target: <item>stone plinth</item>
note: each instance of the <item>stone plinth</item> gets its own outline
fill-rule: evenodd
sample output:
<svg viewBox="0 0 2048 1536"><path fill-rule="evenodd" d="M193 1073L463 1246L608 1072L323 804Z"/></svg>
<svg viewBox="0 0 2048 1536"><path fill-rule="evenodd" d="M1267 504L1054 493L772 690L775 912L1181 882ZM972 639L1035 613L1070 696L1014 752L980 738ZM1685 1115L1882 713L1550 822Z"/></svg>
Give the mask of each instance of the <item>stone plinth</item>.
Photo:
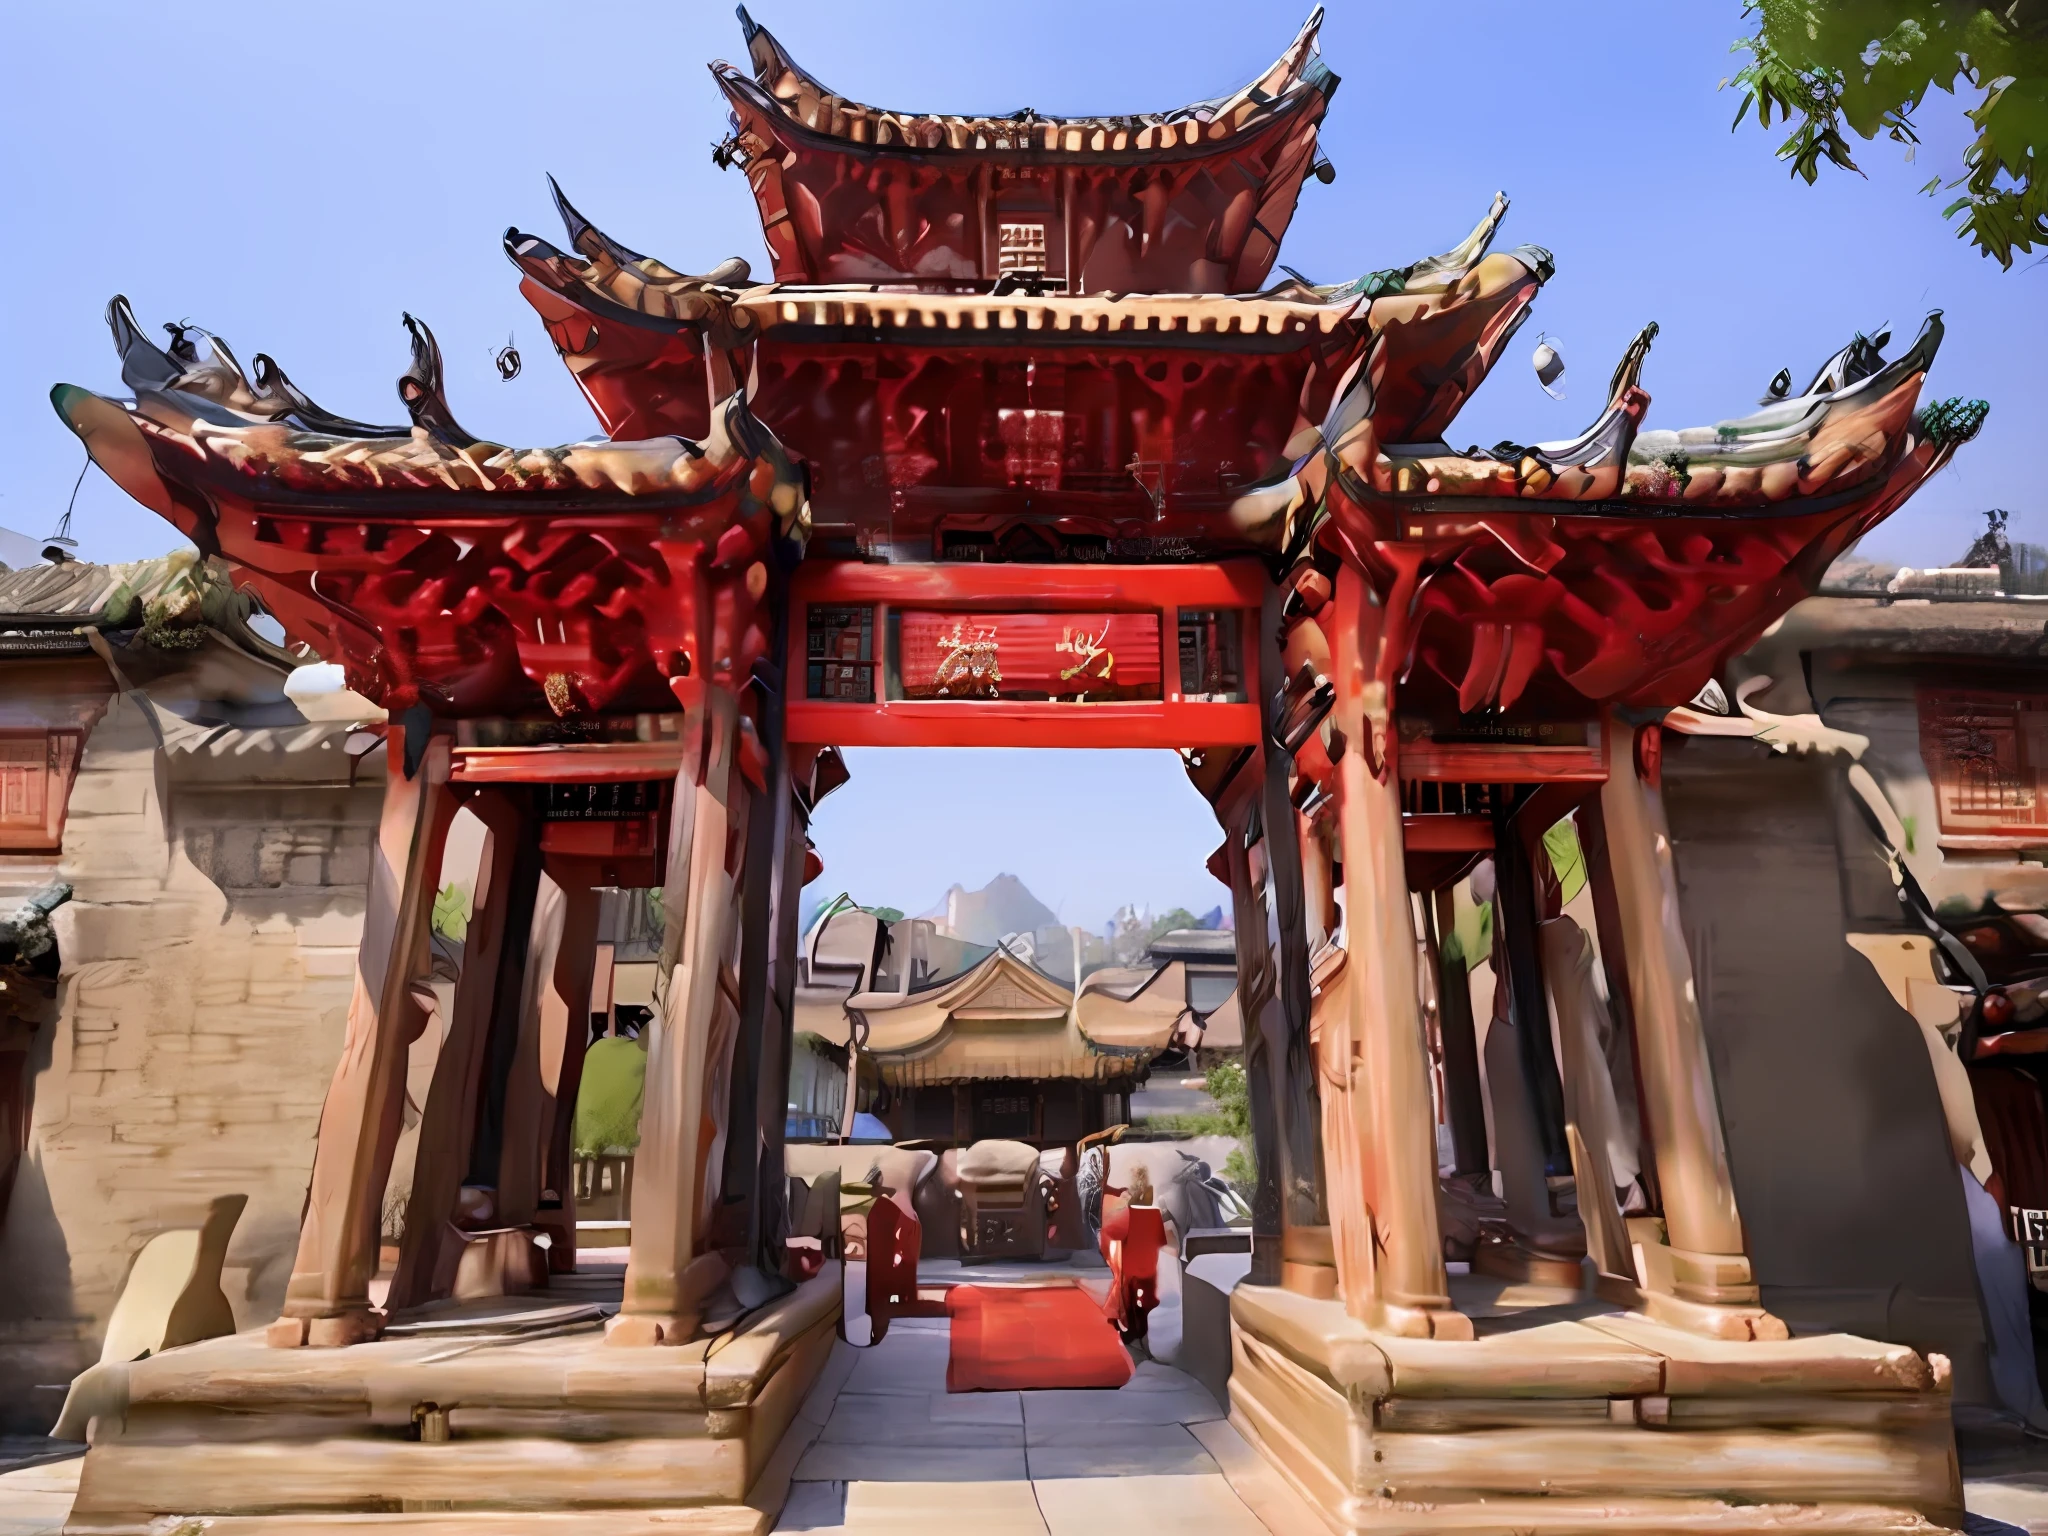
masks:
<svg viewBox="0 0 2048 1536"><path fill-rule="evenodd" d="M1841 1335L1738 1343L1707 1339L1595 1304L1550 1310L1552 1317L1479 1318L1474 1341L1400 1338L1368 1329L1336 1303L1240 1284L1234 1293L1231 1421L1344 1536L1388 1532L1530 1533L1599 1530L1613 1533L1932 1532L1960 1525L1962 1502L1945 1367L1906 1348Z"/></svg>
<svg viewBox="0 0 2048 1536"><path fill-rule="evenodd" d="M841 1281L834 1265L730 1334L677 1347L609 1348L596 1328L550 1338L396 1337L336 1350L270 1350L259 1331L218 1339L110 1370L68 1532L159 1531L189 1516L216 1533L370 1528L391 1532L668 1531L759 1533L771 1527L782 1490L748 1504L835 1342Z"/></svg>

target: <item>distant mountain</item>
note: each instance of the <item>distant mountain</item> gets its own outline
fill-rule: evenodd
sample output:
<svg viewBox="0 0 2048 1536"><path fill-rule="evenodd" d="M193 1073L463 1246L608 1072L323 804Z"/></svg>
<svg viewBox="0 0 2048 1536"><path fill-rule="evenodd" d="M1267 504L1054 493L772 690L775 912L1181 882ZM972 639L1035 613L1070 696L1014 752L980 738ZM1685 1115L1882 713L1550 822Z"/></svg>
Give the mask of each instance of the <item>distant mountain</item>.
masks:
<svg viewBox="0 0 2048 1536"><path fill-rule="evenodd" d="M1003 872L978 891L969 891L956 882L935 907L918 915L933 920L943 933L970 943L993 945L1012 933L1035 934L1039 929L1059 927L1059 917L1033 895L1018 877Z"/></svg>

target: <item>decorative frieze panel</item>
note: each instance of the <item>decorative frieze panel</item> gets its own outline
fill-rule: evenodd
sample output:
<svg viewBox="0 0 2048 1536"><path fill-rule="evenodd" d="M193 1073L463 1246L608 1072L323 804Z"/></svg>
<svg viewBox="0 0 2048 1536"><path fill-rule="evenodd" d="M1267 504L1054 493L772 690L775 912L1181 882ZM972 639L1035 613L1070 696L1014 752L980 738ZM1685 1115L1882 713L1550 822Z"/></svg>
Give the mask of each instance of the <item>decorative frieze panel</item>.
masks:
<svg viewBox="0 0 2048 1536"><path fill-rule="evenodd" d="M1988 851L2048 847L2048 798L2043 795L2043 767L2048 764L2048 694L1966 689L1923 689L1918 696L1922 756L1935 791L1941 846L1962 851L1980 849Z"/></svg>

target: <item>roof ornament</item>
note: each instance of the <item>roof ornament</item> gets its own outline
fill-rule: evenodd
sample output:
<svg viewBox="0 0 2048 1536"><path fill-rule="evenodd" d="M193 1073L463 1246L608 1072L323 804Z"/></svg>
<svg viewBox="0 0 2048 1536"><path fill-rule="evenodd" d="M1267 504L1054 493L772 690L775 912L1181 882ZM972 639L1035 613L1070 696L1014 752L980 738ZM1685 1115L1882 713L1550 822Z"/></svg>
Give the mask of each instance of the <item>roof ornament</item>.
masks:
<svg viewBox="0 0 2048 1536"><path fill-rule="evenodd" d="M402 319L411 336L412 358L410 367L399 377L396 388L416 428L457 448L468 448L480 441L457 424L444 395L442 358L438 344L429 328L407 312Z"/></svg>
<svg viewBox="0 0 2048 1536"><path fill-rule="evenodd" d="M550 189L573 249L592 262L609 262L619 267L639 267L644 280L671 281L698 288L739 287L748 284L752 266L744 257L729 257L701 277L679 273L662 263L624 246L593 224L570 203L553 177L548 177Z"/></svg>
<svg viewBox="0 0 2048 1536"><path fill-rule="evenodd" d="M1344 283L1316 284L1294 269L1281 263L1279 270L1286 273L1301 292L1289 293L1290 284L1279 284L1266 291L1269 297L1300 297L1304 302L1333 303L1375 299L1382 294L1450 291L1485 258L1511 203L1504 192L1496 192L1485 215L1464 239L1449 250L1399 267L1378 270ZM1553 264L1549 253L1538 247L1522 246L1512 253L1542 281L1548 281ZM1334 180L1334 166L1327 179Z"/></svg>
<svg viewBox="0 0 2048 1536"><path fill-rule="evenodd" d="M181 370L164 388L191 393L236 412L251 414L260 410L258 399L237 357L221 338L185 320L163 325L172 340L167 354Z"/></svg>
<svg viewBox="0 0 2048 1536"><path fill-rule="evenodd" d="M387 438L408 436L411 428L364 424L326 411L297 389L272 358L261 352L254 356L253 384L223 340L183 321L163 327L173 338L169 352L157 346L144 334L126 297L117 294L109 303L105 317L120 356L122 380L135 394L177 392L220 406L247 420L291 423L313 433L340 437ZM204 337L205 353L191 338Z"/></svg>
<svg viewBox="0 0 2048 1536"><path fill-rule="evenodd" d="M345 438L402 438L410 435L410 426L371 425L340 416L321 407L294 384L271 356L258 352L253 360L257 402L272 419L289 420L312 433Z"/></svg>
<svg viewBox="0 0 2048 1536"><path fill-rule="evenodd" d="M1566 364L1556 345L1547 337L1547 333L1539 333L1538 344L1533 353L1531 361L1540 387L1554 399L1566 399L1563 389L1556 387L1566 372Z"/></svg>
<svg viewBox="0 0 2048 1536"><path fill-rule="evenodd" d="M126 296L117 294L108 303L104 316L120 356L122 381L133 392L166 389L181 371L177 362L146 337Z"/></svg>
<svg viewBox="0 0 2048 1536"><path fill-rule="evenodd" d="M1731 709L1726 692L1718 680L1710 677L1690 702L1689 707L1702 712L1717 715L1728 715Z"/></svg>
<svg viewBox="0 0 2048 1536"><path fill-rule="evenodd" d="M502 381L510 382L519 376L523 365L521 355L516 347L514 334L508 332L508 340L506 345L494 354L493 361Z"/></svg>
<svg viewBox="0 0 2048 1536"><path fill-rule="evenodd" d="M1849 343L1825 363L1801 395L1805 397L1836 392L1878 372L1884 367L1883 350L1891 340L1891 329L1887 325L1879 328L1875 335L1867 337L1859 332Z"/></svg>
<svg viewBox="0 0 2048 1536"><path fill-rule="evenodd" d="M88 449L86 460L75 482L70 498L54 532L45 539L41 556L53 564L62 564L73 558L68 552L77 547L77 540L71 536L72 517L77 495L83 480L93 461Z"/></svg>
<svg viewBox="0 0 2048 1536"><path fill-rule="evenodd" d="M551 193L572 248L588 259L596 260L608 258L622 267L648 260L645 256L622 245L597 228L569 202L555 178L550 174L547 178Z"/></svg>
<svg viewBox="0 0 2048 1536"><path fill-rule="evenodd" d="M741 142L742 127L736 112L729 111L727 115L728 132L721 139L712 145L711 159L715 167L726 171L736 165L744 166L748 158Z"/></svg>
<svg viewBox="0 0 2048 1536"><path fill-rule="evenodd" d="M1789 368L1781 368L1772 378L1766 392L1759 400L1759 404L1767 406L1779 402L1788 396L1791 388L1792 378Z"/></svg>

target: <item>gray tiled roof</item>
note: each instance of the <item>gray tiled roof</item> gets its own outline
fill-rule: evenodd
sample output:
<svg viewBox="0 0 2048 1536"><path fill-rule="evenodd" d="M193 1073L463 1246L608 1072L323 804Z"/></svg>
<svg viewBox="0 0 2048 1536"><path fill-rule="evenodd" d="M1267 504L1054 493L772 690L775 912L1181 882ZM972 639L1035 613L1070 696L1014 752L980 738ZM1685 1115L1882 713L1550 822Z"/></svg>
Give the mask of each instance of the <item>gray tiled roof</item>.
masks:
<svg viewBox="0 0 2048 1536"><path fill-rule="evenodd" d="M0 628L33 626L67 627L105 622L108 600L123 589L145 600L159 591L173 575L169 560L161 558L110 565L71 561L60 564L40 564L19 569L0 568Z"/></svg>

